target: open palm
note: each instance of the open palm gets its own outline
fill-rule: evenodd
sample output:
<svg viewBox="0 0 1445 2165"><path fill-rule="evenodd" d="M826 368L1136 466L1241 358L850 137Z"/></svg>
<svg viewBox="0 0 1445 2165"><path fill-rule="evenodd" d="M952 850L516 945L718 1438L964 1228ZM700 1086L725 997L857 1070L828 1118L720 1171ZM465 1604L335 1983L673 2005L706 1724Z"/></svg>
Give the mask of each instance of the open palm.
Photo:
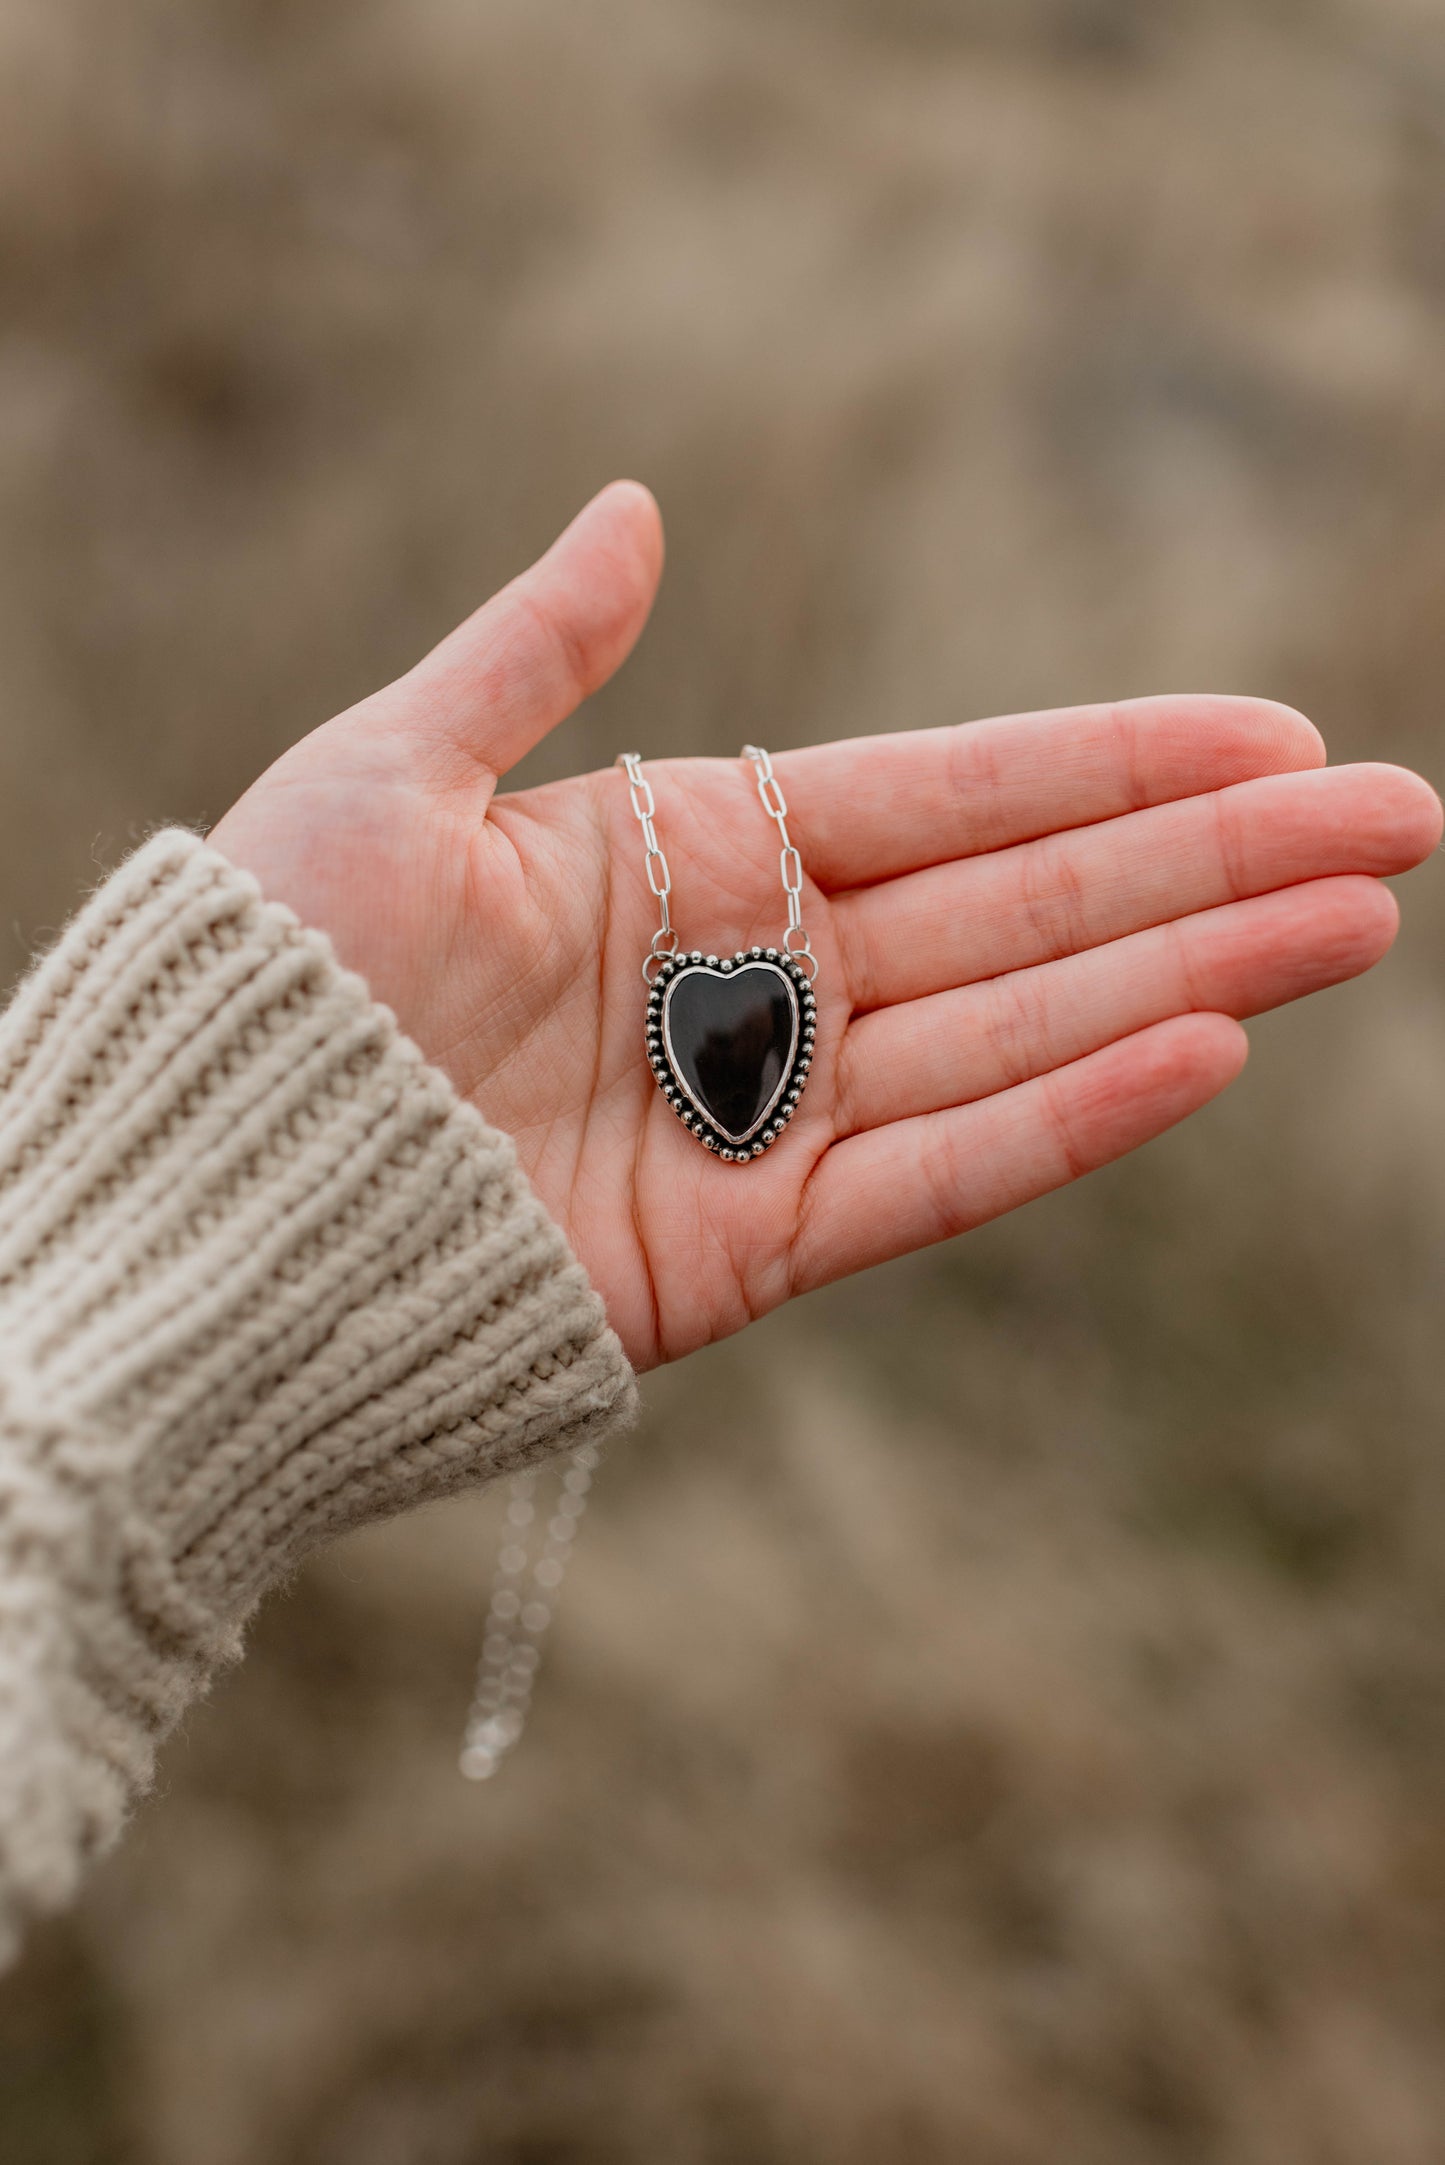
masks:
<svg viewBox="0 0 1445 2165"><path fill-rule="evenodd" d="M817 1054L798 1116L777 1148L745 1168L718 1162L689 1138L660 1097L643 1056L641 962L658 919L624 782L613 770L501 796L497 780L621 664L643 626L661 570L661 528L648 493L625 482L602 492L544 557L402 679L301 741L258 781L214 830L214 843L330 938L456 1086L515 1141L530 1179L586 1266L634 1363L647 1367L736 1329L796 1292L976 1225L1130 1150L1213 1097L1243 1065L1242 1017L1364 970L1390 946L1397 913L1378 876L1404 871L1439 842L1440 806L1423 781L1390 766L1323 769L1324 749L1308 721L1268 702L1203 697L1144 700L833 744L776 758L806 876L803 912L819 962ZM779 941L785 920L776 835L739 760L648 762L683 944L717 952Z"/></svg>

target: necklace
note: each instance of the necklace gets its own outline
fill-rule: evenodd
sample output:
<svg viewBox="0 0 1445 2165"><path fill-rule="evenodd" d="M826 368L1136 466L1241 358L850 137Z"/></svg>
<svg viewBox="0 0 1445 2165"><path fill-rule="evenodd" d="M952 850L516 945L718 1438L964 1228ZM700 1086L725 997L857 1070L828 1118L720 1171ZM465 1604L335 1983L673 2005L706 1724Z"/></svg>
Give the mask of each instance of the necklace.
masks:
<svg viewBox="0 0 1445 2165"><path fill-rule="evenodd" d="M648 887L659 903L660 923L641 967L647 991L645 1053L665 1101L701 1146L726 1163L752 1163L779 1140L797 1109L810 1071L816 1026L816 959L801 920L802 864L787 828L787 806L766 749L748 744L741 755L754 764L759 797L780 838L780 869L788 920L781 946L738 949L730 958L683 948L670 916L671 874L655 828L655 798L637 753L618 755L643 836ZM538 1498L544 1470L533 1467L513 1476L459 1762L461 1774L476 1782L492 1777L523 1735L546 1638L599 1459L597 1446L586 1443L560 1459L559 1487L545 1515Z"/></svg>
<svg viewBox="0 0 1445 2165"><path fill-rule="evenodd" d="M797 1108L811 1067L816 1024L815 980L818 966L801 919L802 864L787 828L787 806L766 750L748 744L742 752L755 766L759 797L781 838L780 868L789 919L781 946L738 949L730 958L682 948L670 915L671 875L655 829L655 799L637 753L620 754L634 813L642 828L648 886L659 902L660 921L641 969L649 990L645 1029L646 1055L666 1103L704 1148L729 1164L754 1162L781 1137Z"/></svg>
<svg viewBox="0 0 1445 2165"><path fill-rule="evenodd" d="M511 1477L504 1532L495 1567L472 1700L466 1721L458 1765L464 1777L478 1782L492 1777L523 1734L545 1641L599 1457L596 1445L581 1445L558 1462L560 1473L550 1512L544 1517L538 1498L539 1487L552 1470L533 1467Z"/></svg>

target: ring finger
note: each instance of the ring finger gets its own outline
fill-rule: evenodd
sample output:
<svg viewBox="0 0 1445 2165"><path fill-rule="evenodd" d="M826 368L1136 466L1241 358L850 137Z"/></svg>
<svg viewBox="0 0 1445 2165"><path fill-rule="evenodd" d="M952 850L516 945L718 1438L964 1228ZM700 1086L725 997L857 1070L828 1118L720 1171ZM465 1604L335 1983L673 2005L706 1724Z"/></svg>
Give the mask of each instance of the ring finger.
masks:
<svg viewBox="0 0 1445 2165"><path fill-rule="evenodd" d="M1316 881L1192 915L1056 961L858 1016L849 1026L839 1052L836 1131L840 1136L976 1100L1053 1070L1160 1021L1189 1012L1215 1012L1242 1019L1361 973L1384 955L1394 936L1398 914L1390 892L1373 878L1345 877Z"/></svg>

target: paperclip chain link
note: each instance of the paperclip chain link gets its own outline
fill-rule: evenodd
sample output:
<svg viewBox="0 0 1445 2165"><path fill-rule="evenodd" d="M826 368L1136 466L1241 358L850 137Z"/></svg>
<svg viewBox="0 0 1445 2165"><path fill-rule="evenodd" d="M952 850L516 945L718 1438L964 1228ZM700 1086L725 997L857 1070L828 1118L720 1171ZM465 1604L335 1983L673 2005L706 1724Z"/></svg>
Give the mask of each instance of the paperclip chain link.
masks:
<svg viewBox="0 0 1445 2165"><path fill-rule="evenodd" d="M642 828L645 851L645 867L649 888L659 903L660 925L652 940L642 967L643 980L650 983L649 964L678 950L678 935L672 925L670 913L671 877L667 859L658 841L654 823L656 806L650 783L643 772L640 755L634 752L624 752L618 756L617 764L623 768L627 778L632 809Z"/></svg>
<svg viewBox="0 0 1445 2165"><path fill-rule="evenodd" d="M523 1735L542 1651L599 1459L598 1447L587 1443L574 1449L565 1461L560 1487L535 1560L531 1555L539 1512L538 1487L545 1474L532 1467L512 1477L503 1542L497 1559L472 1702L465 1725L459 1768L469 1780L488 1780Z"/></svg>
<svg viewBox="0 0 1445 2165"><path fill-rule="evenodd" d="M802 898L803 876L801 857L790 839L787 823L787 805L774 771L771 758L766 749L751 744L743 746L743 756L752 761L756 770L758 792L765 811L775 821L781 842L780 863L782 882L787 901L788 923L783 942L784 952L806 958L812 965L811 975L816 979L817 961L802 922Z"/></svg>
<svg viewBox="0 0 1445 2165"><path fill-rule="evenodd" d="M780 873L786 901L788 921L783 941L783 952L805 959L816 979L817 960L802 921L803 870L800 855L789 836L786 803L768 751L760 746L744 745L742 755L755 765L759 797L766 813L775 821L780 839ZM638 753L623 752L616 761L627 777L631 807L642 828L648 885L659 904L660 924L642 966L644 980L651 983L650 966L662 956L679 952L679 938L670 916L671 874L655 828L655 799Z"/></svg>

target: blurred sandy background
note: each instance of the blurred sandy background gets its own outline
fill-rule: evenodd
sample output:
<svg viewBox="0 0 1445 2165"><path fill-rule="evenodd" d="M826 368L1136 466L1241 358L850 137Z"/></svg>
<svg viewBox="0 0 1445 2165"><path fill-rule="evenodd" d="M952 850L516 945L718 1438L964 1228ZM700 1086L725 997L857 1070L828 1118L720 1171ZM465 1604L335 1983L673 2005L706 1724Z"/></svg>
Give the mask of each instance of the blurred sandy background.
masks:
<svg viewBox="0 0 1445 2165"><path fill-rule="evenodd" d="M1255 1062L1229 1100L1137 1160L951 1249L838 1290L653 1383L645 1429L614 1453L581 1549L528 1746L497 1786L475 1791L454 1774L495 1506L453 1507L336 1551L263 1616L251 1655L166 1753L163 1792L83 1904L0 1990L0 2150L11 2165L1437 2165L1445 2153L1445 951L1438 866L1412 883L1407 937L1378 978L1255 1029ZM0 909L8 971L148 823L212 818L282 745L414 658L615 472L647 478L669 516L672 568L653 630L624 679L532 762L537 773L644 749L719 751L1151 689L1261 690L1310 710L1334 747L1445 769L1445 11L1433 0L4 0L0 8Z"/></svg>

